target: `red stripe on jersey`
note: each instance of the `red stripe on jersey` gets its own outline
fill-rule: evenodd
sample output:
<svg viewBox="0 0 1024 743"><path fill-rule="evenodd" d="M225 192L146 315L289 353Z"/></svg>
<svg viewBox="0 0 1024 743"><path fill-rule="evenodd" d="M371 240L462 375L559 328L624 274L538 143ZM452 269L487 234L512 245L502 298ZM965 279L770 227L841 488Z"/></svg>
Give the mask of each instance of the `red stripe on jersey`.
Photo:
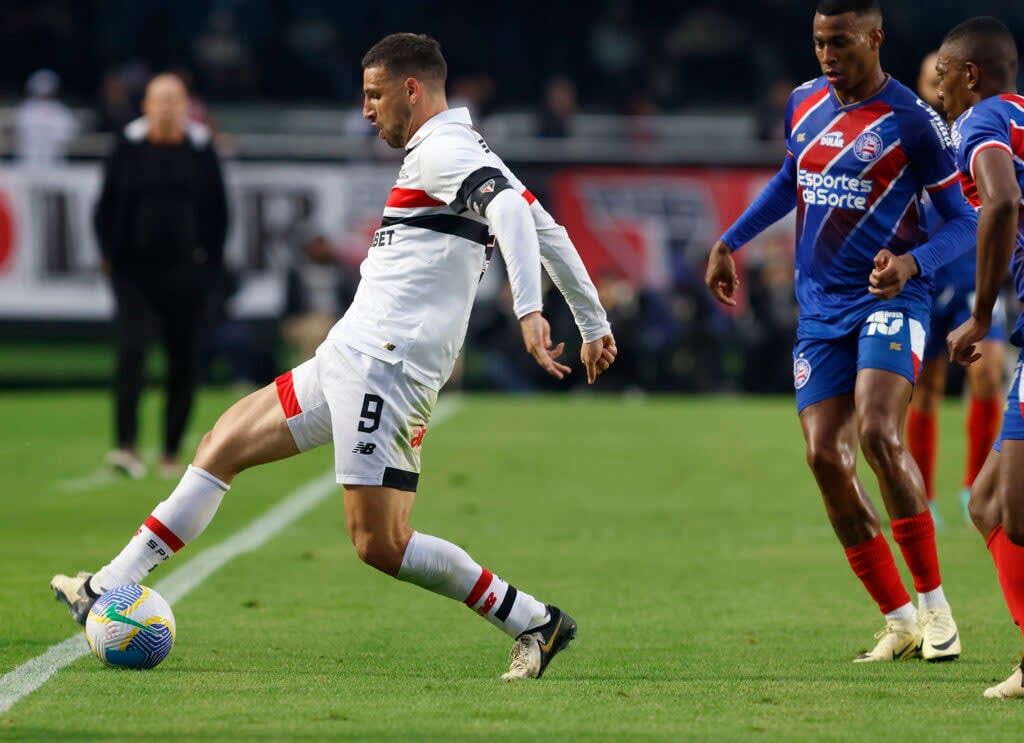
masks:
<svg viewBox="0 0 1024 743"><path fill-rule="evenodd" d="M185 546L181 539L155 517L151 515L145 520L143 525L163 541L172 551L177 552Z"/></svg>
<svg viewBox="0 0 1024 743"><path fill-rule="evenodd" d="M298 400L294 389L293 376L292 370L287 372L277 377L275 381L279 400L286 418L291 418L303 412Z"/></svg>
<svg viewBox="0 0 1024 743"><path fill-rule="evenodd" d="M1010 102L1024 110L1024 96L1012 93L1006 93L999 96L1002 100Z"/></svg>
<svg viewBox="0 0 1024 743"><path fill-rule="evenodd" d="M410 208L419 207L440 206L445 203L435 199L422 190L393 187L386 203L386 207Z"/></svg>
<svg viewBox="0 0 1024 743"><path fill-rule="evenodd" d="M907 163L907 157L901 146L897 145L876 161L860 176L862 180L872 179L872 189L866 196L866 209L863 211L841 208L832 209L819 231L819 242L828 245L843 245L851 231L861 222Z"/></svg>
<svg viewBox="0 0 1024 743"><path fill-rule="evenodd" d="M807 112L828 95L829 91L828 85L823 88L810 95L794 109L791 119L789 123L791 133L795 126L804 116Z"/></svg>
<svg viewBox="0 0 1024 743"><path fill-rule="evenodd" d="M531 193L528 189L524 189L522 195L528 204L533 204L537 200L536 196Z"/></svg>
<svg viewBox="0 0 1024 743"><path fill-rule="evenodd" d="M486 568L482 568L481 574L470 593L465 600L465 604L471 608L479 601L491 583L494 575Z"/></svg>
<svg viewBox="0 0 1024 743"><path fill-rule="evenodd" d="M981 206L981 202L978 193L976 184L972 178L962 173L960 175L960 185L965 198L972 207L977 208Z"/></svg>
<svg viewBox="0 0 1024 743"><path fill-rule="evenodd" d="M863 173L862 179L872 179L872 190L868 196L867 203L869 209L907 164L908 158L902 146L898 145L874 163Z"/></svg>
<svg viewBox="0 0 1024 743"><path fill-rule="evenodd" d="M878 119L890 113L892 108L880 101L844 113L829 126L814 135L815 141L807 146L799 156L798 166L816 172L825 172L825 167L831 162L864 131ZM827 133L841 133L843 140L843 148L826 146L821 143L822 137Z"/></svg>
<svg viewBox="0 0 1024 743"><path fill-rule="evenodd" d="M1024 127L1020 127L1011 121L1009 134L1012 149L1015 156L1019 158L1024 158Z"/></svg>

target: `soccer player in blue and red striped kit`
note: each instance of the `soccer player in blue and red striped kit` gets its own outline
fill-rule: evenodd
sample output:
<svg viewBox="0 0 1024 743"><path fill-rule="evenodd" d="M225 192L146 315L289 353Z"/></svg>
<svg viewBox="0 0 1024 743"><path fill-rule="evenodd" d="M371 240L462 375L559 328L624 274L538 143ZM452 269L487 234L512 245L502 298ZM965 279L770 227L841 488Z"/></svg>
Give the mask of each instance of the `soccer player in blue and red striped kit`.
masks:
<svg viewBox="0 0 1024 743"><path fill-rule="evenodd" d="M882 70L879 53L884 34L878 0L820 0L813 22L813 42L823 75L794 89L787 106L785 126L787 153L782 168L756 200L712 248L705 282L719 301L732 306L738 281L732 252L796 207L796 291L801 313L794 355L794 385L808 462L823 497L828 515L852 567L886 618L874 647L855 657L856 662L887 661L920 656L932 661L957 658L962 644L942 587L933 524L919 471L903 442L903 424L923 353L929 316L931 277L936 268L972 248L977 219L961 194L946 125L928 105ZM876 475L895 539L913 576L919 602L916 610L903 584L876 510L856 472L858 445ZM922 228L920 200L926 190L946 224L930 240Z"/></svg>
<svg viewBox="0 0 1024 743"><path fill-rule="evenodd" d="M1014 37L1003 23L992 17L975 17L949 31L939 51L936 67L940 79L939 90L947 116L956 119L951 131L963 188L969 202L978 209L976 291L971 317L948 336L950 359L965 366L977 362L985 350L982 344L993 322L993 310L1007 266L1011 264L1018 297L1024 299L1024 99L1016 90L1018 55ZM971 489L970 514L976 527L985 538L1013 621L1024 630L1024 408L1022 404L1022 355L1011 384L1001 432ZM1024 698L1024 659L1006 680L985 690L985 698ZM1011 335L1011 344L1024 347L1024 315L1019 316Z"/></svg>

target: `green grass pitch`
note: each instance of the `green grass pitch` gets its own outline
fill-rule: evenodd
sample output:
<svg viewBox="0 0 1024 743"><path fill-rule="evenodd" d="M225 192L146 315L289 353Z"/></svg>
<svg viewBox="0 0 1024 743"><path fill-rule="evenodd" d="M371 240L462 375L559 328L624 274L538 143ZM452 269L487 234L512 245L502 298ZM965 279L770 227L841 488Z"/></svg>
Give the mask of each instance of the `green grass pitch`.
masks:
<svg viewBox="0 0 1024 743"><path fill-rule="evenodd" d="M965 655L956 663L851 664L883 622L845 563L805 463L791 399L463 398L454 416L429 431L413 526L463 545L477 560L521 588L570 611L580 623L579 637L538 682L509 685L499 681L511 641L463 606L386 577L359 563L345 535L340 494L331 497L258 550L234 559L176 605L177 647L159 668L145 673L105 669L92 657L81 658L0 716L0 740L85 740L768 740L1019 739L1024 704L984 700L982 689L1009 674L1020 647L981 538L963 525L956 497L963 457L963 408L949 402L941 419L940 502L946 523L938 538L945 585L961 629ZM73 634L75 627L46 588L51 573L96 568L113 555L170 487L159 479L89 485L108 443L110 412L105 394L0 396L0 676ZM226 538L298 487L330 470L332 453L326 449L241 475L208 531L162 572ZM204 392L192 424L194 439L232 399L226 392ZM156 399L149 397L146 430L155 430Z"/></svg>

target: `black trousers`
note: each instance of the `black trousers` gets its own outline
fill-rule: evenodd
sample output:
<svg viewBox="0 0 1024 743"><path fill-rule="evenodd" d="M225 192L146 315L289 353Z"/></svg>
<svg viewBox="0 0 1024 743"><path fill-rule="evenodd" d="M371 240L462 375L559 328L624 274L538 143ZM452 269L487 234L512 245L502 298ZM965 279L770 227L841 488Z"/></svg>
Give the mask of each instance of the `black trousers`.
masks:
<svg viewBox="0 0 1024 743"><path fill-rule="evenodd" d="M195 281L186 286L177 286L127 275L115 274L111 277L116 304L114 324L117 354L117 366L114 379L116 442L119 447L134 448L137 440L139 401L144 384L144 363L153 317L157 321L166 354L165 402L163 438L163 454L172 458L177 456L193 403L197 380L200 326L204 315L204 287Z"/></svg>

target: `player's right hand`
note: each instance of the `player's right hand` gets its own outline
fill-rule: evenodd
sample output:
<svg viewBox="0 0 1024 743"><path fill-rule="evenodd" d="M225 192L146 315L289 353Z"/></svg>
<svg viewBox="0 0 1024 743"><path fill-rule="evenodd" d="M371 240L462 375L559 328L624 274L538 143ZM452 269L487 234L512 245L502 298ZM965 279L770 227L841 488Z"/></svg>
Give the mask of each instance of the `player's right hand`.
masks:
<svg viewBox="0 0 1024 743"><path fill-rule="evenodd" d="M992 321L979 318L972 314L964 323L952 331L947 337L947 344L950 361L962 366L968 366L981 358L981 354L977 351L977 344L987 336Z"/></svg>
<svg viewBox="0 0 1024 743"><path fill-rule="evenodd" d="M581 346L581 358L587 373L588 384L593 384L599 375L605 372L614 362L617 355L617 347L613 335L609 334Z"/></svg>
<svg viewBox="0 0 1024 743"><path fill-rule="evenodd" d="M732 251L729 246L719 240L713 246L709 255L705 283L717 301L729 306L736 306L735 293L739 283Z"/></svg>
<svg viewBox="0 0 1024 743"><path fill-rule="evenodd" d="M919 268L915 258L909 253L896 255L887 249L882 248L876 255L874 259L874 267L869 277L869 293L881 299L890 299L898 295L910 279L919 273Z"/></svg>
<svg viewBox="0 0 1024 743"><path fill-rule="evenodd" d="M526 349L543 369L552 376L560 380L572 371L569 367L559 363L555 360L564 352L564 341L553 348L550 333L550 325L538 310L520 318L521 331Z"/></svg>

